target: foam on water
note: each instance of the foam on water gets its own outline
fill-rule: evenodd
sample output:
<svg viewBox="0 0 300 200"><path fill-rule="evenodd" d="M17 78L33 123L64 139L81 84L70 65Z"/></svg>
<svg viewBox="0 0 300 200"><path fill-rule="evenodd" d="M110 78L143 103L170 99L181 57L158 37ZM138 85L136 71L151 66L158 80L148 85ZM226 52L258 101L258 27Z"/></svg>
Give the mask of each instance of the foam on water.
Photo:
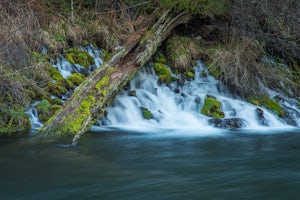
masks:
<svg viewBox="0 0 300 200"><path fill-rule="evenodd" d="M247 124L246 130L259 130L282 129L291 128L286 123L269 110L262 108L264 117L268 124L268 127L262 125L259 121L255 110L257 107L230 94L226 87L213 77L209 75L204 77L202 73L209 74L207 68L199 61L195 67L195 80L187 81L181 86L177 82L173 82L168 86L158 84L157 78L152 67L144 67L130 83L130 89L124 91L116 97L114 103L107 108L107 116L98 121L98 129L96 125L92 130L96 131L105 128L116 128L139 131L168 130L184 130L199 134L207 132L220 132L220 129L214 128L209 123L209 117L202 115L200 111L207 96L213 96L222 103L222 110L225 114L225 118L241 118L245 120ZM143 118L141 108L144 107L151 111L153 118L149 120ZM137 95L129 95L130 91L134 91Z"/></svg>

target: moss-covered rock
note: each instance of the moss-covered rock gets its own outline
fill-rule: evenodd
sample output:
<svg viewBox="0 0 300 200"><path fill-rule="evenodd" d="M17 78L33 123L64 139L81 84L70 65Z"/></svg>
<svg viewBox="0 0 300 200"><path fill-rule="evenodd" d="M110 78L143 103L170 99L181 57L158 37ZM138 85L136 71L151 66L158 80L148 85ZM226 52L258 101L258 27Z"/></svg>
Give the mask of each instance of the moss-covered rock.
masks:
<svg viewBox="0 0 300 200"><path fill-rule="evenodd" d="M88 52L82 50L75 47L67 50L66 51L65 57L71 64L75 64L75 63L80 65L88 69L89 66L94 63L94 58L91 56L90 56Z"/></svg>
<svg viewBox="0 0 300 200"><path fill-rule="evenodd" d="M141 107L141 109L142 115L144 119L149 119L147 120L153 119L153 114L152 116L151 110L150 112L147 108Z"/></svg>
<svg viewBox="0 0 300 200"><path fill-rule="evenodd" d="M204 104L201 109L201 113L204 115L215 118L224 118L225 115L224 112L221 111L221 102L220 102L216 99L211 97L207 97L205 100Z"/></svg>
<svg viewBox="0 0 300 200"><path fill-rule="evenodd" d="M193 72L189 71L185 73L187 76L193 79L194 79L195 75Z"/></svg>
<svg viewBox="0 0 300 200"><path fill-rule="evenodd" d="M158 77L159 82L161 83L165 82L163 83L169 84L171 80L171 73L167 66L161 63L155 63L154 65L154 69Z"/></svg>
<svg viewBox="0 0 300 200"><path fill-rule="evenodd" d="M76 86L80 85L84 80L85 79L84 75L78 73L74 73L68 77L68 80Z"/></svg>
<svg viewBox="0 0 300 200"><path fill-rule="evenodd" d="M276 114L280 117L285 117L285 113L283 109L282 109L280 105L276 100L272 99L271 99L265 95L262 94L255 97L252 97L248 98L249 102L253 104L258 106L262 106L270 110Z"/></svg>
<svg viewBox="0 0 300 200"><path fill-rule="evenodd" d="M56 96L60 97L67 92L67 89L63 86L62 86L59 84L54 83L50 81L51 82L48 82L46 90L50 93Z"/></svg>

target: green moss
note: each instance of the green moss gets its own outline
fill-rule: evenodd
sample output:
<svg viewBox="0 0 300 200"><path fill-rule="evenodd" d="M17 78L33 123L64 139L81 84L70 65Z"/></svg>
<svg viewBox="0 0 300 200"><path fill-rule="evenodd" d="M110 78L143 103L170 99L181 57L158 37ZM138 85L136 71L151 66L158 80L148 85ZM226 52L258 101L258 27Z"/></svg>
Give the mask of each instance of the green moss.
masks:
<svg viewBox="0 0 300 200"><path fill-rule="evenodd" d="M87 68L92 64L94 63L94 58L91 56L90 56L88 52L81 50L75 47L67 50L66 51L65 57L71 64L75 64L75 63L85 67L86 68Z"/></svg>
<svg viewBox="0 0 300 200"><path fill-rule="evenodd" d="M50 109L51 113L54 114L55 113L63 107L60 105L52 105Z"/></svg>
<svg viewBox="0 0 300 200"><path fill-rule="evenodd" d="M224 118L225 115L224 112L221 111L221 103L217 100L214 98L208 97L207 99L206 97L204 104L201 109L201 113L204 115L215 118Z"/></svg>
<svg viewBox="0 0 300 200"><path fill-rule="evenodd" d="M258 106L262 106L270 110L276 114L280 117L284 117L285 115L285 114L279 103L276 100L272 99L271 99L265 95L262 94L255 97L252 97L248 98L248 101L253 104Z"/></svg>
<svg viewBox="0 0 300 200"><path fill-rule="evenodd" d="M191 78L195 78L193 77L195 76L193 72L189 71L185 73L187 74L186 75Z"/></svg>
<svg viewBox="0 0 300 200"><path fill-rule="evenodd" d="M90 43L86 40L83 40L81 43L82 46L88 46L89 44Z"/></svg>
<svg viewBox="0 0 300 200"><path fill-rule="evenodd" d="M95 88L99 91L97 92L101 92L105 97L106 93L106 89L105 88L109 85L110 77L107 75L106 75L96 84Z"/></svg>
<svg viewBox="0 0 300 200"><path fill-rule="evenodd" d="M147 120L153 119L153 114L152 116L151 110L150 112L147 108L141 107L141 109L142 115L144 119L149 119Z"/></svg>
<svg viewBox="0 0 300 200"><path fill-rule="evenodd" d="M154 69L157 75L158 75L158 79L161 83L163 82L168 84L169 82L170 84L171 78L171 73L167 66L163 65L165 64L159 63L155 63L154 65Z"/></svg>
<svg viewBox="0 0 300 200"><path fill-rule="evenodd" d="M206 66L208 66L209 74L216 78L216 79L220 77L220 68L218 67L213 66L209 65Z"/></svg>
<svg viewBox="0 0 300 200"><path fill-rule="evenodd" d="M165 56L161 51L157 51L155 55L154 56L154 61L158 63L166 64L167 62L167 60Z"/></svg>
<svg viewBox="0 0 300 200"><path fill-rule="evenodd" d="M52 113L51 114L50 108L51 104L48 102L49 101L45 99L41 101L40 100L39 104L36 105L36 109L38 110L38 115L39 119L43 122L46 122L50 117Z"/></svg>
<svg viewBox="0 0 300 200"><path fill-rule="evenodd" d="M47 67L47 69L50 74L51 78L55 80L55 81L59 81L63 79L63 77L58 70L50 65Z"/></svg>
<svg viewBox="0 0 300 200"><path fill-rule="evenodd" d="M50 102L49 104L48 100L45 99L41 101L36 105L36 108L39 110L43 110L44 111L49 109L50 107Z"/></svg>
<svg viewBox="0 0 300 200"><path fill-rule="evenodd" d="M267 97L268 96L261 95L260 101L261 105L269 109L275 113L280 117L284 117L285 115L285 114L280 105L277 101L274 100Z"/></svg>
<svg viewBox="0 0 300 200"><path fill-rule="evenodd" d="M203 77L207 77L208 76L206 72L207 71L202 71L202 75Z"/></svg>
<svg viewBox="0 0 300 200"><path fill-rule="evenodd" d="M48 102L50 102L50 104L55 105L62 105L62 103L60 99L56 98L49 98L51 97L47 98Z"/></svg>
<svg viewBox="0 0 300 200"><path fill-rule="evenodd" d="M70 116L65 119L65 126L61 128L62 133L67 134L74 134L78 133L80 129L85 122L85 119L87 119L92 116L90 110L93 105L94 105L95 101L95 98L92 96L87 96L81 103L81 104L75 112L75 115Z"/></svg>
<svg viewBox="0 0 300 200"><path fill-rule="evenodd" d="M102 49L101 50L102 54L98 55L105 61L108 61L111 57L111 56L106 50Z"/></svg>
<svg viewBox="0 0 300 200"><path fill-rule="evenodd" d="M74 73L68 77L68 80L72 83L77 86L81 84L84 80L85 76L84 78L84 75L78 73Z"/></svg>
<svg viewBox="0 0 300 200"><path fill-rule="evenodd" d="M75 54L73 53L69 53L65 55L66 60L72 64L75 64L75 59L74 61Z"/></svg>
<svg viewBox="0 0 300 200"><path fill-rule="evenodd" d="M47 87L47 91L52 94L56 96L60 96L66 93L67 91L68 90L64 87L58 84L54 83L50 81L49 83L48 81Z"/></svg>

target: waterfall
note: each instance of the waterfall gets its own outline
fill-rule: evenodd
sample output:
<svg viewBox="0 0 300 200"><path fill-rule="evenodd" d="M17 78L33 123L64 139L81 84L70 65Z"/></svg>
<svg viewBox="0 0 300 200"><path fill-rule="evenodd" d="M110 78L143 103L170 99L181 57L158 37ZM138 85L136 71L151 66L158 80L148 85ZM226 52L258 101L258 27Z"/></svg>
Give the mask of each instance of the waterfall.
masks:
<svg viewBox="0 0 300 200"><path fill-rule="evenodd" d="M106 109L107 115L103 118L98 120L97 124L91 128L94 130L108 128L125 128L137 130L150 128L151 129L186 129L209 130L213 129L212 124L213 119L204 115L202 115L200 111L204 103L206 97L212 97L221 102L222 110L225 114L225 121L227 122L233 119L243 124L243 128L248 129L257 129L284 128L288 127L284 121L267 109L259 106L259 110L263 115L263 123L257 113L258 107L242 100L235 96L231 95L224 85L209 74L208 70L202 62L198 61L195 67L195 78L190 81L185 81L182 85L174 81L167 86L166 84L158 85L158 76L156 76L152 66L146 66L138 72L136 76L130 83L129 89L125 90L115 98L113 104ZM144 119L142 111L143 107L149 110L152 116L150 119Z"/></svg>
<svg viewBox="0 0 300 200"><path fill-rule="evenodd" d="M38 116L38 112L36 108L35 107L39 102L40 101L35 101L37 102L34 102L26 112L28 114L30 122L31 122L31 129L35 131L36 130L37 130L43 126L43 123L39 120Z"/></svg>

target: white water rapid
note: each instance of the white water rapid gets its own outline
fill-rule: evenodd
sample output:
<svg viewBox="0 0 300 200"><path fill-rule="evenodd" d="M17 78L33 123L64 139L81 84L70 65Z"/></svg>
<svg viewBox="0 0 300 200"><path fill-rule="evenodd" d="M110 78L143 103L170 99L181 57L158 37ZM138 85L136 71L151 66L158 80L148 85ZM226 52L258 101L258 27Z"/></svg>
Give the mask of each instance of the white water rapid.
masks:
<svg viewBox="0 0 300 200"><path fill-rule="evenodd" d="M202 62L197 62L195 69L195 78L190 81L186 81L180 85L175 81L168 86L157 84L158 77L156 76L152 67L144 67L130 83L130 89L124 91L116 97L112 105L107 108L107 116L97 121L97 125L92 127L91 131L96 131L105 128L118 128L136 130L154 129L199 130L217 130L210 125L212 118L202 115L200 111L206 97L211 96L221 102L222 110L225 114L225 119L241 119L244 129L266 129L270 130L270 128L279 129L288 127L285 122L270 111L264 108L260 107L263 112L263 124L256 111L258 107L246 102L232 96L220 82L210 75L206 76L202 73L209 74L207 69ZM144 118L141 109L142 107L148 109L152 114L152 119L149 120Z"/></svg>

